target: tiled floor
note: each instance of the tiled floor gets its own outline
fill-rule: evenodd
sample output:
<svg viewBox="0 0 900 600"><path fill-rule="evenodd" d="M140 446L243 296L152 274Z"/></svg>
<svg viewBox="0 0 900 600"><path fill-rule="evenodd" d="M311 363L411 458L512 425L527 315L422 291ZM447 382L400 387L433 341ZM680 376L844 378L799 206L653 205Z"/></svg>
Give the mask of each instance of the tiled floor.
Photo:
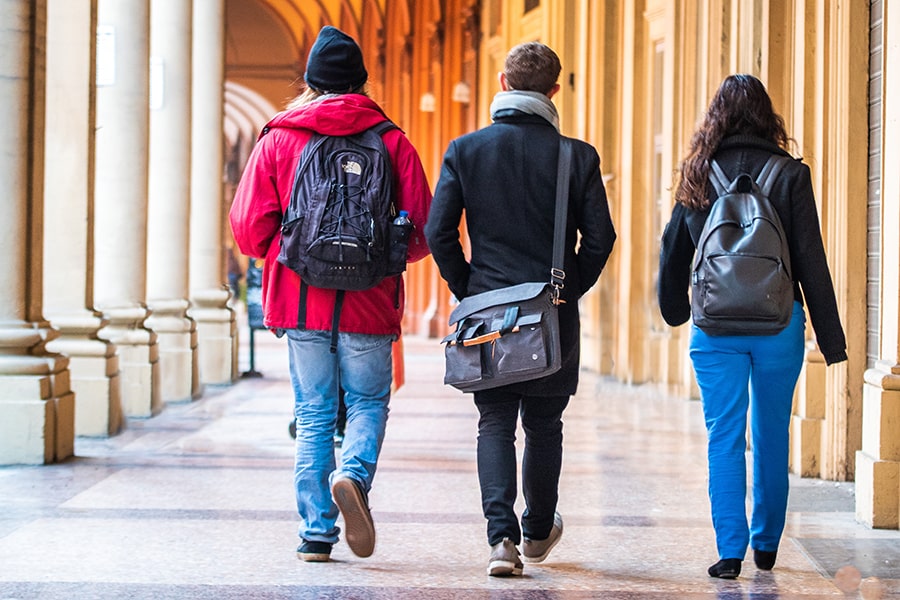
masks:
<svg viewBox="0 0 900 600"><path fill-rule="evenodd" d="M758 572L749 559L738 581L710 580L705 570L716 558L705 487L704 435L698 402L664 396L649 387L629 387L587 374L565 417L565 455L559 508L565 519L565 536L544 564L527 566L522 578L500 579L485 576L487 549L475 470L476 413L470 398L440 384L443 364L437 340L406 339L406 384L394 397L382 459L370 498L378 536L374 556L358 559L340 542L329 564L302 563L295 556L297 522L292 495L292 441L287 431L293 404L283 343L263 331L256 334L255 367L264 377L245 379L230 388L210 389L199 402L168 406L157 418L130 421L126 432L107 440L77 440L76 458L59 465L0 468L0 600L96 598L335 599L649 599L900 598L900 531L869 530L853 520L853 485L793 478L788 525L774 572ZM247 368L246 347L241 362Z"/></svg>

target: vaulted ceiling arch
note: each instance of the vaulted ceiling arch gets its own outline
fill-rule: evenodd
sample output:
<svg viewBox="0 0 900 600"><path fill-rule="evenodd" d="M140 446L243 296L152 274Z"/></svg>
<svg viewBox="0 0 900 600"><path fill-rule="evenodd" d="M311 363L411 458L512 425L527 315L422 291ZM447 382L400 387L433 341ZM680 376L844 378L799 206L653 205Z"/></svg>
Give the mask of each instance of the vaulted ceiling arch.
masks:
<svg viewBox="0 0 900 600"><path fill-rule="evenodd" d="M370 75L369 88L374 97L383 98L386 65L385 54L389 44L404 45L409 44L410 24L410 0L390 0L390 14L400 22L389 29L402 32L392 40L386 39L389 0L226 0L226 92L224 96L226 120L226 141L231 147L243 146L237 154L243 156L246 151L245 145L255 141L255 136L248 135L251 129L256 131L276 112L283 109L300 89L310 48L323 25L334 25L356 39L361 46Z"/></svg>
<svg viewBox="0 0 900 600"><path fill-rule="evenodd" d="M333 25L341 29L358 40L362 40L374 23L382 27L387 0L259 0L283 20L292 33L295 46L305 55L319 30L326 25Z"/></svg>
<svg viewBox="0 0 900 600"><path fill-rule="evenodd" d="M324 25L334 25L349 34L359 42L371 74L370 79L377 93L384 78L385 62L384 55L388 41L385 35L388 0L227 0L228 40L226 76L264 95L274 104L281 107L296 93L304 71L309 50L319 31ZM402 6L401 10L391 9L408 21L408 0L392 0L390 4ZM402 28L408 31L408 24Z"/></svg>

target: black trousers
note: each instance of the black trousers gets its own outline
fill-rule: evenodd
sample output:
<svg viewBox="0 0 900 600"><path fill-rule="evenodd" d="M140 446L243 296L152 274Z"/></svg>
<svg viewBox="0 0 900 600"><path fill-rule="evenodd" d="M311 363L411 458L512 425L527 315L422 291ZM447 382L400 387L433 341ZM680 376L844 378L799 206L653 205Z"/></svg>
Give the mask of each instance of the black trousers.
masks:
<svg viewBox="0 0 900 600"><path fill-rule="evenodd" d="M487 533L489 545L494 545L507 538L519 545L522 536L536 540L546 539L551 531L558 498L558 486L562 461L562 414L569 401L569 396L549 397L535 397L495 390L474 392L475 403L480 413L477 444L477 464L484 516L487 520ZM516 430L520 413L525 437L525 445L522 463L522 488L526 506L521 521L521 530L514 509L517 493Z"/></svg>

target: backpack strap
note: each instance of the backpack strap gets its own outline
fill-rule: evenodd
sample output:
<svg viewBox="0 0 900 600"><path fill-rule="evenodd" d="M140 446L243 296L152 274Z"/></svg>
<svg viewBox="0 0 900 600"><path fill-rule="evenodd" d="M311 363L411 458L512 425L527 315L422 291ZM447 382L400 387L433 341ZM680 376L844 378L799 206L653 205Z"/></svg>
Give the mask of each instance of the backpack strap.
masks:
<svg viewBox="0 0 900 600"><path fill-rule="evenodd" d="M384 120L371 127L370 130L377 134L379 138L383 138L384 134L393 129L400 129L396 124L389 120ZM391 172L393 172L393 163L392 165L390 154L387 150L382 139L382 147L384 150L384 154ZM397 213L396 205L392 193L391 204L391 214L394 215Z"/></svg>
<svg viewBox="0 0 900 600"><path fill-rule="evenodd" d="M336 353L338 340L339 326L340 315L345 294L344 290L336 290L335 302L332 317L332 324L330 344L330 351L332 354ZM301 279L299 297L298 320L297 329L306 329L307 304L308 296L308 284Z"/></svg>
<svg viewBox="0 0 900 600"><path fill-rule="evenodd" d="M345 294L345 290L337 290L336 292L334 308L332 319L332 324L330 350L331 354L335 354L337 350L340 315Z"/></svg>
<svg viewBox="0 0 900 600"><path fill-rule="evenodd" d="M385 120L378 123L370 128L370 129L376 133L380 136L382 136L388 131L399 128L396 124L389 120Z"/></svg>
<svg viewBox="0 0 900 600"><path fill-rule="evenodd" d="M768 197L775 180L786 162L791 160L785 156L773 155L768 159L756 180L756 184L762 194ZM721 166L714 160L710 160L710 167L709 178L718 196L726 194L731 183Z"/></svg>
<svg viewBox="0 0 900 600"><path fill-rule="evenodd" d="M756 180L756 183L760 191L764 196L768 197L775 180L786 162L790 159L784 156L776 155L772 155L767 161Z"/></svg>
<svg viewBox="0 0 900 600"><path fill-rule="evenodd" d="M301 279L299 293L298 320L297 329L306 329L307 304L308 288L309 287L305 280Z"/></svg>
<svg viewBox="0 0 900 600"><path fill-rule="evenodd" d="M726 194L731 182L717 161L713 160L710 160L710 166L709 179L715 190L717 197Z"/></svg>

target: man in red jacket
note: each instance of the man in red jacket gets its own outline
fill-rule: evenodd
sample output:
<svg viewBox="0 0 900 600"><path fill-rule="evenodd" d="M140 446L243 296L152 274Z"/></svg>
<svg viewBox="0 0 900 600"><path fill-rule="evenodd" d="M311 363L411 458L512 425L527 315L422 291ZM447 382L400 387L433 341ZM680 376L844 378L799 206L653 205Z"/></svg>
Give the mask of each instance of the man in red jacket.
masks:
<svg viewBox="0 0 900 600"><path fill-rule="evenodd" d="M346 541L353 552L362 558L372 555L376 534L367 502L385 430L392 379L392 343L400 335L404 301L402 277L389 277L371 289L345 292L340 314L336 352L329 351L337 290L304 285L302 295L300 276L277 261L280 248L282 216L290 200L298 159L314 132L335 137L356 134L388 119L380 107L364 93L367 74L360 49L353 39L332 26L323 27L310 51L305 78L307 89L265 126L247 163L229 215L236 243L245 255L265 258L263 281L264 324L278 335L287 334L295 404L296 434L295 491L300 520L298 557L306 561L327 561L341 530L335 525L339 508L344 518ZM393 128L382 135L392 165L394 201L398 210L407 211L413 225L407 261L417 261L430 254L422 232L430 209L431 194L419 156L401 130ZM347 419L340 466L336 465L333 442L340 388L344 389ZM298 317L305 310L303 323Z"/></svg>

